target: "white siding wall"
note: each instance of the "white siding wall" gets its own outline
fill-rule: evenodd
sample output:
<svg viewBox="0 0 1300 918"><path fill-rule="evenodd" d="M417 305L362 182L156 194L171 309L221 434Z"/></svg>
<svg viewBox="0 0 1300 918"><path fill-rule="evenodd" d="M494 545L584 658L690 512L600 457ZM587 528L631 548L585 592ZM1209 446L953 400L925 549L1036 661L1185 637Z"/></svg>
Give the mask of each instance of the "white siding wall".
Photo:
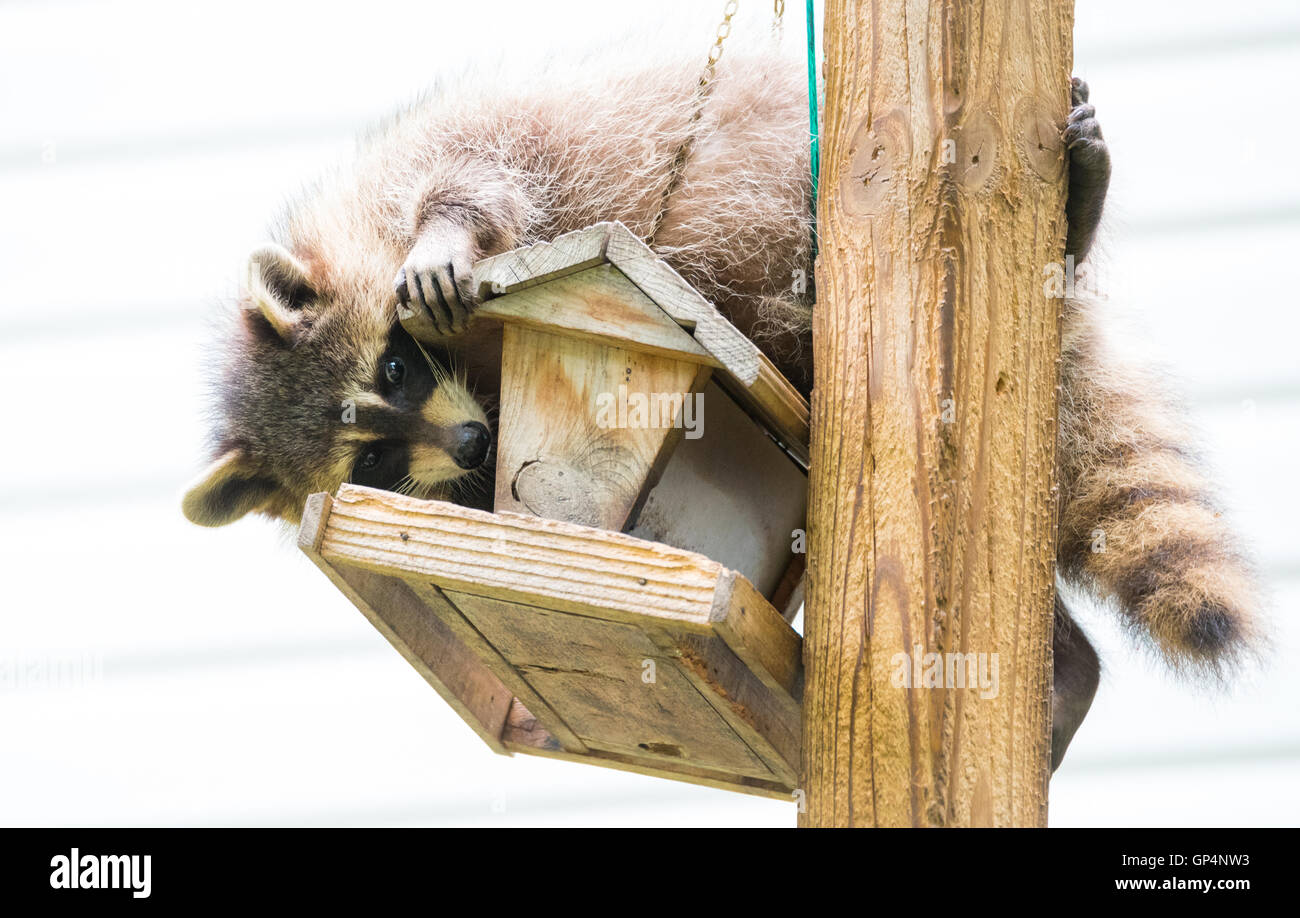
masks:
<svg viewBox="0 0 1300 918"><path fill-rule="evenodd" d="M708 45L721 3L377 3L352 5L269 3L8 3L0 7L0 388L5 394L4 450L0 450L0 824L793 824L791 805L568 764L494 757L274 527L250 520L226 531L199 531L179 517L178 494L201 462L205 315L234 285L241 260L284 195L350 150L354 129L415 93L434 74L486 56L523 71L545 54L650 31L637 42ZM1268 665L1227 695L1173 683L1126 646L1104 615L1087 618L1108 668L1098 701L1052 789L1053 824L1296 824L1300 797L1291 778L1300 764L1300 627L1291 612L1300 598L1300 499L1293 484L1300 439L1300 320L1290 274L1300 239L1300 178L1293 164L1300 137L1289 93L1300 58L1300 11L1290 2L1079 3L1075 70L1090 81L1116 166L1106 247L1108 288L1117 317L1140 328L1124 344L1181 375L1245 529L1258 547L1275 596L1276 652ZM769 6L747 1L731 45L764 40ZM90 664L58 685L31 684L37 669L61 662ZM802 5L791 4L786 47L798 54Z"/></svg>

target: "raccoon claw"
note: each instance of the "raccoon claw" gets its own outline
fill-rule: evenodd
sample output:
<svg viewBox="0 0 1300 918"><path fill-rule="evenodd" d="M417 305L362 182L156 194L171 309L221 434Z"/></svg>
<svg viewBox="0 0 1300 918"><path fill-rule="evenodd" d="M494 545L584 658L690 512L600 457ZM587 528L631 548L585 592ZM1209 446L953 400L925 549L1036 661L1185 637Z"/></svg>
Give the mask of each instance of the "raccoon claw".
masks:
<svg viewBox="0 0 1300 918"><path fill-rule="evenodd" d="M420 314L428 319L441 336L459 335L468 325L474 306L472 291L472 255L468 245L449 245L439 237L418 243L394 281L399 317L405 320Z"/></svg>
<svg viewBox="0 0 1300 918"><path fill-rule="evenodd" d="M1108 172L1109 154L1104 141L1099 123L1096 119L1094 106L1082 101L1074 107L1069 114L1063 136L1064 142L1069 153L1072 165L1081 166L1086 169L1095 169L1104 164Z"/></svg>
<svg viewBox="0 0 1300 918"><path fill-rule="evenodd" d="M399 320L405 321L417 315L410 302L409 290L406 277L405 268L398 271L394 284L395 293L398 301L397 310Z"/></svg>
<svg viewBox="0 0 1300 918"><path fill-rule="evenodd" d="M1071 84L1071 107L1074 108L1088 101L1090 91L1087 83L1078 77L1072 77Z"/></svg>
<svg viewBox="0 0 1300 918"><path fill-rule="evenodd" d="M1109 177L1110 157L1096 115L1094 106L1088 103L1089 88L1085 81L1072 77L1071 90L1072 105L1063 134L1064 143L1069 153L1072 170L1072 180L1077 182L1073 175L1076 171L1092 175L1103 181Z"/></svg>

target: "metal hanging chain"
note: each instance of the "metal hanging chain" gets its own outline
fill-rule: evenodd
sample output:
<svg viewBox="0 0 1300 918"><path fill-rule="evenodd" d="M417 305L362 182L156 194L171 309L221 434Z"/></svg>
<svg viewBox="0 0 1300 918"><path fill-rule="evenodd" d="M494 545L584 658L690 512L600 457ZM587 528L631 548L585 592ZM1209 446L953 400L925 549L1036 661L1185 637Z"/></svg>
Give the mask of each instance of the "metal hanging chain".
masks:
<svg viewBox="0 0 1300 918"><path fill-rule="evenodd" d="M730 34L732 26L731 21L738 8L738 0L727 0L723 12L723 18L717 27L715 43L708 52L706 68L700 82L701 89L713 78L715 67L723 52L723 43Z"/></svg>
<svg viewBox="0 0 1300 918"><path fill-rule="evenodd" d="M721 59L724 42L731 32L731 21L738 9L738 0L726 0L723 11L723 17L715 33L715 41L708 52L707 61L696 91L696 105L688 126L689 133L676 152L667 185L661 197L660 207L645 238L652 245L657 236L667 212L669 202L680 186L683 171L695 138L694 129L701 117L715 73L717 62ZM818 108L813 0L807 0L806 8L809 97L811 200L813 227L812 253L815 258L818 247L816 235L816 205L819 181L819 152ZM773 34L779 43L783 31L784 0L774 0Z"/></svg>
<svg viewBox="0 0 1300 918"><path fill-rule="evenodd" d="M715 31L715 41L708 52L706 64L696 88L695 108L688 124L688 135L677 149L669 175L669 180L661 197L659 210L646 237L647 242L653 243L660 229L667 212L669 202L680 186L685 165L695 138L695 128L701 117L711 89L717 63L722 58L724 42L731 32L731 21L738 9L738 0L726 0L723 11L723 18ZM782 7L784 0L777 0Z"/></svg>

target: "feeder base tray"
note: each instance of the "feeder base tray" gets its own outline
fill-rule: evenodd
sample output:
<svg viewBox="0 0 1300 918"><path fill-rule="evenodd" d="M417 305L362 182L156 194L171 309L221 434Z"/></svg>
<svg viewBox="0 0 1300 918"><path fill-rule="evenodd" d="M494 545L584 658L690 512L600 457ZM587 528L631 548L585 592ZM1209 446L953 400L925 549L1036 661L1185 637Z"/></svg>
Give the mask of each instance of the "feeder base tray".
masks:
<svg viewBox="0 0 1300 918"><path fill-rule="evenodd" d="M700 554L606 530L508 512L491 513L345 484L334 497L321 493L308 499L298 544L493 750L560 758L788 800L796 782L800 740L799 701L802 691L801 639L767 600L743 577Z"/></svg>

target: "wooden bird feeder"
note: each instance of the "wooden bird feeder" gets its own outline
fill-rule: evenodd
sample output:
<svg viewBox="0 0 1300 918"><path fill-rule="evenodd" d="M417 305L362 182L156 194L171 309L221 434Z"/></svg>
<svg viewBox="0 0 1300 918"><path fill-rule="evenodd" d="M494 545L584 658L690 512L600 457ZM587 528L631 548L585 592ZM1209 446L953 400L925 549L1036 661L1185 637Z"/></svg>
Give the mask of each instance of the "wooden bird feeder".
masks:
<svg viewBox="0 0 1300 918"><path fill-rule="evenodd" d="M620 223L605 223L481 261L473 274L481 302L476 326L500 322L500 395L494 513L350 485L308 499L298 544L493 750L563 758L788 800L800 760L801 639L789 623L801 603L803 555L792 552L792 531L804 527L807 494L808 404L761 353L671 268ZM412 319L405 324L416 337L436 344L436 332Z"/></svg>

